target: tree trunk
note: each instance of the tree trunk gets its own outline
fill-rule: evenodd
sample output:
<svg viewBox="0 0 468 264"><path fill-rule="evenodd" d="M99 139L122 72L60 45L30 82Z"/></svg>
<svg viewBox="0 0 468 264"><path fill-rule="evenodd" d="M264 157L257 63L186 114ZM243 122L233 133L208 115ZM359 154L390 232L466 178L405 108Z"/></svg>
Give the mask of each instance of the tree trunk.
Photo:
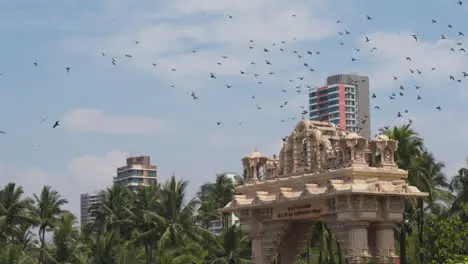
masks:
<svg viewBox="0 0 468 264"><path fill-rule="evenodd" d="M338 258L338 262L339 264L343 264L342 261L342 254L340 245L338 241L336 241L337 251Z"/></svg>
<svg viewBox="0 0 468 264"><path fill-rule="evenodd" d="M424 264L424 254L423 250L424 246L423 236L424 218L424 205L423 200L424 199L420 198L418 200L418 206L420 211L418 227L419 231L418 229L419 250L419 262L420 264Z"/></svg>
<svg viewBox="0 0 468 264"><path fill-rule="evenodd" d="M322 259L323 257L322 250L320 250L318 258L318 264L322 264Z"/></svg>
<svg viewBox="0 0 468 264"><path fill-rule="evenodd" d="M327 239L327 245L329 261L328 263L331 264L335 264L333 253L332 242L332 238L333 240L332 235L330 231L329 232Z"/></svg>
<svg viewBox="0 0 468 264"><path fill-rule="evenodd" d="M39 231L40 241L41 245L40 246L40 250L38 263L40 264L43 263L44 254L45 240L45 228L43 228L41 227Z"/></svg>
<svg viewBox="0 0 468 264"><path fill-rule="evenodd" d="M149 252L148 245L145 244L144 248L145 250L146 260L146 264L150 264L149 256Z"/></svg>

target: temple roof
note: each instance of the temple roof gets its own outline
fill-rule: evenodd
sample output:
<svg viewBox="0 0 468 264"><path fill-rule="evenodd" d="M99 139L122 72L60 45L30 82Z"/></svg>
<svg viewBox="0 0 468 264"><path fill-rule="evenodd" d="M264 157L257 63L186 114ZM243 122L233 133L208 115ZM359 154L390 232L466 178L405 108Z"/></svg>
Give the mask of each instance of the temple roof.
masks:
<svg viewBox="0 0 468 264"><path fill-rule="evenodd" d="M249 198L245 195L236 195L234 199L220 211L234 211L242 207L246 208L277 203L280 202L286 202L317 197L321 197L329 195L350 194L373 195L385 195L411 197L425 197L428 193L420 192L417 187L407 185L405 180L381 181L376 178L361 180L356 179L346 182L342 180L330 180L326 185L310 184L305 184L299 189L295 189L287 187L281 187L277 192L257 191L253 197Z"/></svg>

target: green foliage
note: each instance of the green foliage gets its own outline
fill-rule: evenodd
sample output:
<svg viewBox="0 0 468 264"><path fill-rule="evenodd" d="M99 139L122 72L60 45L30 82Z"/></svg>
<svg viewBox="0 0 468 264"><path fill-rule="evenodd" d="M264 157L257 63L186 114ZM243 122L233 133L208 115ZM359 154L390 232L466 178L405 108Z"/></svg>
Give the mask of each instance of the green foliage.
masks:
<svg viewBox="0 0 468 264"><path fill-rule="evenodd" d="M230 178L220 175L193 199L186 199L187 182L172 177L167 182L146 187L134 192L119 186L114 186L106 190L104 201L91 209L96 220L92 225L76 228L77 218L63 209L67 202L51 186L44 186L40 193L26 198L21 187L11 182L0 189L0 264L64 264L69 263L86 264L214 264L249 263L251 255L251 239L235 225L230 225L230 216L217 211L231 201L235 193L234 185ZM395 250L412 263L468 263L468 183L468 168L461 168L449 184L444 173L444 165L427 150L422 139L408 124L385 131L388 136L399 141L399 146L394 158L399 167L408 171L408 182L421 190L429 193L429 197L416 201L408 201L405 208L405 221L396 227L395 245L402 245ZM318 221L308 244L299 254L297 262L306 264L345 263L339 243L325 222ZM225 231L218 237L207 230L210 221L223 219Z"/></svg>
<svg viewBox="0 0 468 264"><path fill-rule="evenodd" d="M179 264L230 263L247 263L250 256L250 239L235 226L230 227L219 238L199 224L200 218L199 210L210 208L206 212L210 219L219 219L220 215L216 210L231 200L234 194L234 187L231 181L224 177L219 177L202 199L187 200L186 195L187 181L178 181L173 175L166 183L143 187L134 193L120 186L114 186L106 190L104 201L92 208L92 214L96 219L92 225L78 229L76 217L62 208L68 202L49 186L44 186L41 192L32 199L24 196L22 188L12 183L6 185L0 191L0 264L34 264L38 263L51 264L75 263L80 264L137 264L141 263L154 264ZM50 242L45 239L48 233L51 237ZM37 235L32 232L33 228L38 230Z"/></svg>
<svg viewBox="0 0 468 264"><path fill-rule="evenodd" d="M457 263L463 263L463 259L468 255L468 223L462 222L459 218L443 219L438 219L434 218L427 221L425 232L425 239L429 242L424 249L427 261L430 263L448 263L449 261L453 261Z"/></svg>

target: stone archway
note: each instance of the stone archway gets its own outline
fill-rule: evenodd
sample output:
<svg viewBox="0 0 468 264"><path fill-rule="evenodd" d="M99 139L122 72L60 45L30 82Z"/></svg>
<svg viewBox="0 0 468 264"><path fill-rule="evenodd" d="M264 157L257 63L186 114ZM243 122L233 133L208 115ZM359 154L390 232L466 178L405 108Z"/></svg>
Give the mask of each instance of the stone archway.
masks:
<svg viewBox="0 0 468 264"><path fill-rule="evenodd" d="M311 237L315 227L316 222L309 222L311 221L302 222L291 222L290 226L288 230L284 235L279 245L278 252L278 264L295 263L297 257L300 252L307 244Z"/></svg>
<svg viewBox="0 0 468 264"><path fill-rule="evenodd" d="M352 132L346 135L331 123L318 121L302 120L299 127L304 129L298 137L308 136L309 145L321 146L320 159L311 161L306 167L296 172L301 157L294 131L282 149L280 160L269 159L256 152L242 159L243 164L249 165L253 164L261 166L280 162L276 174L269 171L269 176L260 180L255 172L251 173L244 184L236 187L236 196L221 212L234 212L239 217L241 228L250 233L252 240L252 264L270 264L274 256L283 264L294 264L299 251L305 246L313 231L316 221L323 220L340 245L348 264L366 264L372 258L379 264L395 263L393 226L402 219L405 200L429 195L406 183L407 172L397 168L392 157L397 148L397 142L382 135L370 141ZM379 167L373 161L378 152L385 154ZM306 135L314 130L314 136Z"/></svg>

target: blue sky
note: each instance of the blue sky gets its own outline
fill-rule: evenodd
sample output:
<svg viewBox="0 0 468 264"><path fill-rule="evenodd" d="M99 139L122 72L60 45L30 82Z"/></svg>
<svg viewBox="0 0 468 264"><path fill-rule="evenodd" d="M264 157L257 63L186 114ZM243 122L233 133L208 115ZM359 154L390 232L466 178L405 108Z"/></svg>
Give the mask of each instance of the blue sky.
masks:
<svg viewBox="0 0 468 264"><path fill-rule="evenodd" d="M464 135L467 128L468 78L463 78L462 71L468 71L468 57L459 48L468 46L468 41L456 32L466 30L468 23L467 8L458 6L456 1L431 0L427 1L301 0L284 1L280 0L184 0L167 2L157 1L48 1L42 4L35 1L0 1L0 129L7 132L0 140L0 185L12 180L23 185L28 193L38 192L43 184L51 184L70 200L70 209L77 214L80 193L102 188L110 183L116 167L123 164L127 155L148 154L159 167L159 178L165 179L174 174L190 181L190 193L195 193L199 185L214 178L215 173L226 171L241 171L240 158L256 148L267 155L279 152L282 137L290 132L300 117L300 106L307 104L306 85L321 86L329 74L353 72L370 76L372 92L378 94L371 104L381 106L382 111L372 111L373 130L386 124L395 125L413 119L415 128L426 140L427 145L447 166L447 174L452 175L457 167L464 165L468 141ZM401 83L406 87L405 96L393 101L388 101L388 95L397 90ZM410 110L404 118L396 118L397 111ZM194 102L189 95L194 89L200 99ZM56 129L50 128L56 119L63 125ZM321 51L320 55L307 55L306 50ZM348 29L352 34L342 37L337 34ZM449 74L463 81L459 83L449 80ZM421 75L410 74L409 69L423 71ZM277 106L285 101L290 103L282 109ZM418 93L424 98L419 103L415 99ZM443 112L435 112L436 105L442 106ZM314 72L304 67L302 62L307 62ZM418 34L418 43L412 39L411 34ZM303 56L301 60L293 53L294 49ZM370 44L363 41L365 35L371 39ZM294 92L299 84L303 93ZM210 80L211 71L218 77ZM366 15L373 17L372 21L366 21ZM413 85L423 86L418 92ZM412 57L411 63L404 59L408 56ZM467 42L459 47L455 42ZM267 55L262 48L272 50ZM359 60L351 63L352 56ZM440 40L443 33L447 40ZM239 75L242 69L247 75Z"/></svg>

